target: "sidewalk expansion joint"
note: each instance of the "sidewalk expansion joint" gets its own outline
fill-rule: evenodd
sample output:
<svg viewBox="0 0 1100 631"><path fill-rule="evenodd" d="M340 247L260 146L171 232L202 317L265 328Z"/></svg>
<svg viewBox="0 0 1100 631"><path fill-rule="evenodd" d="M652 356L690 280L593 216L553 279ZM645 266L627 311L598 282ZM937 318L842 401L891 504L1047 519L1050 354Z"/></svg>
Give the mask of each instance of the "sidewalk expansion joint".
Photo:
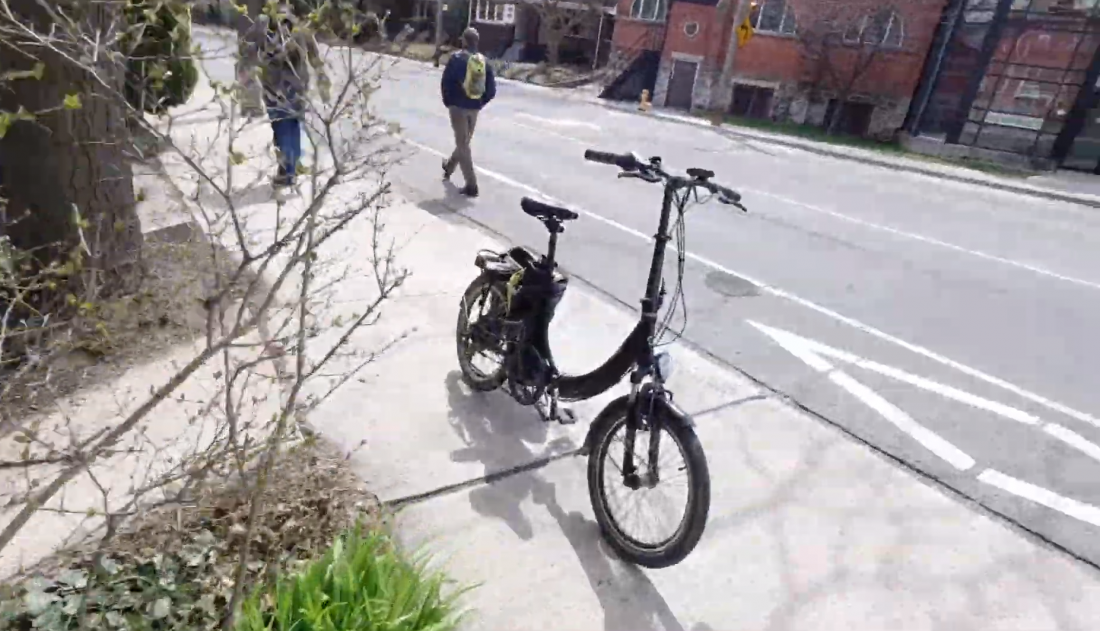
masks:
<svg viewBox="0 0 1100 631"><path fill-rule="evenodd" d="M527 463L461 482L444 486L430 491L424 492L382 502L384 508L395 512L407 506L423 502L440 497L453 494L473 487L492 484L519 474L540 469L554 462L582 454L583 448L578 448L563 453L542 457Z"/></svg>

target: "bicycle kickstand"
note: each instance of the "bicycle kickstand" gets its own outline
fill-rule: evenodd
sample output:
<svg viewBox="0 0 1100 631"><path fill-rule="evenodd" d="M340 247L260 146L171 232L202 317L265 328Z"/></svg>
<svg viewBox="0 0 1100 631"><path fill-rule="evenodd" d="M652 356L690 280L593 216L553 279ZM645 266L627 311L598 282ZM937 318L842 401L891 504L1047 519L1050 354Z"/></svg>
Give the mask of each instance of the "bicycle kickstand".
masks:
<svg viewBox="0 0 1100 631"><path fill-rule="evenodd" d="M563 425L571 425L576 423L576 417L574 412L570 409L559 405L556 389L550 388L546 395L549 400L549 405L539 403L536 407L540 416L544 422L556 421Z"/></svg>

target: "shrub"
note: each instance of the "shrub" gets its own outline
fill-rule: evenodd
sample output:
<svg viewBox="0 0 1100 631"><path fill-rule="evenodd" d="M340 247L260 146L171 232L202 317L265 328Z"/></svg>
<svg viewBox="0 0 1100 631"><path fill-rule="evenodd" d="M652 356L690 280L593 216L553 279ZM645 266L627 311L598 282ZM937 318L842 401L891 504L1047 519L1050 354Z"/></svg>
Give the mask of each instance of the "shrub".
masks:
<svg viewBox="0 0 1100 631"><path fill-rule="evenodd" d="M186 103L198 81L198 71L191 56L190 30L191 24L189 5L178 0L128 0L126 9L127 29L123 45L128 57L127 67L126 96L131 105L137 109L153 113L159 113L170 107Z"/></svg>
<svg viewBox="0 0 1100 631"><path fill-rule="evenodd" d="M339 538L323 557L307 566L301 574L281 579L254 592L242 605L236 631L351 631L362 630L409 631L448 631L456 627L460 618L455 602L461 591L448 595L443 594L445 580L442 575L429 572L424 561L406 558L387 536L375 533L365 534L358 527Z"/></svg>

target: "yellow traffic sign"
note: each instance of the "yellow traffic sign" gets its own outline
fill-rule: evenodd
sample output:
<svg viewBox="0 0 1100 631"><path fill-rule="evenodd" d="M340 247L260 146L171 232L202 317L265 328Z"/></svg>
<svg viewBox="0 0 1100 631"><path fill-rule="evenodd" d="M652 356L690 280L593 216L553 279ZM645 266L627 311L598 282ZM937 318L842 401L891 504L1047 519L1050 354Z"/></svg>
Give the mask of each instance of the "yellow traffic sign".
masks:
<svg viewBox="0 0 1100 631"><path fill-rule="evenodd" d="M751 16L747 16L741 24L737 27L736 32L739 47L743 47L754 35L754 29L751 22Z"/></svg>

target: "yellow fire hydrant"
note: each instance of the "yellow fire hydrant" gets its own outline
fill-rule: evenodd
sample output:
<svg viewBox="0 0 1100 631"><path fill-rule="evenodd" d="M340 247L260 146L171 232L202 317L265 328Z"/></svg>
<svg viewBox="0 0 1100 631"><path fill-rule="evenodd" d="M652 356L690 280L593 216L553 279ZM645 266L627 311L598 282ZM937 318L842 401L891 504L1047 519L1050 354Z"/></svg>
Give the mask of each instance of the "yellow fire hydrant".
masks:
<svg viewBox="0 0 1100 631"><path fill-rule="evenodd" d="M643 89L642 91L638 109L644 112L648 112L651 106L650 99L650 95L649 90Z"/></svg>

